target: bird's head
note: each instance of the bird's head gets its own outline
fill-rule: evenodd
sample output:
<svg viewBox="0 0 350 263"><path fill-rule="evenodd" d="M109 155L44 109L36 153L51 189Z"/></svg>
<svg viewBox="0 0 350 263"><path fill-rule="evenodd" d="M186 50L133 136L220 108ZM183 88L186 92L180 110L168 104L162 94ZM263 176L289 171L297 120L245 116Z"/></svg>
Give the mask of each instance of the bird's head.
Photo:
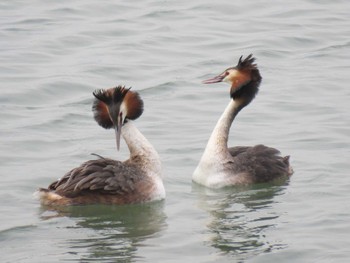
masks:
<svg viewBox="0 0 350 263"><path fill-rule="evenodd" d="M244 106L250 103L254 98L258 91L258 88L261 82L262 78L256 64L254 65L255 59L251 53L249 56L244 59L242 59L243 56L240 57L237 65L233 67L229 67L220 74L212 78L203 81L204 84L209 84L221 82L228 82L231 86L230 93L231 99L241 101Z"/></svg>
<svg viewBox="0 0 350 263"><path fill-rule="evenodd" d="M130 90L130 88L125 88L125 86L116 86L118 87L107 89L102 89L94 91L93 94L95 98L92 109L94 114L94 118L99 125L107 129L111 128L115 128L117 148L119 151L120 145L121 130L123 125L128 120L134 120L141 116L143 112L143 102L138 93Z"/></svg>

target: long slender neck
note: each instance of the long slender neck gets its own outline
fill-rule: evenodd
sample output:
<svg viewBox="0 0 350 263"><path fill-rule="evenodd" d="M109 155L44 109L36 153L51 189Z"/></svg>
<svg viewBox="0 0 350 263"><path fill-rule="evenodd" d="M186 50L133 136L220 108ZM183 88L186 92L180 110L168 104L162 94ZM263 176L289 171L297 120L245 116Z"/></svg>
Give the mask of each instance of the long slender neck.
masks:
<svg viewBox="0 0 350 263"><path fill-rule="evenodd" d="M227 146L229 133L231 125L234 119L238 113L242 108L240 104L231 99L228 105L221 116L216 125L210 137L205 150L203 157L205 156L217 157L221 159L228 154L228 148Z"/></svg>
<svg viewBox="0 0 350 263"><path fill-rule="evenodd" d="M136 162L144 168L148 170L151 170L156 173L160 173L161 169L161 164L159 156L156 150L151 144L142 134L135 126L132 121L128 120L128 122L123 125L122 130L122 135L128 146L130 153L130 160Z"/></svg>

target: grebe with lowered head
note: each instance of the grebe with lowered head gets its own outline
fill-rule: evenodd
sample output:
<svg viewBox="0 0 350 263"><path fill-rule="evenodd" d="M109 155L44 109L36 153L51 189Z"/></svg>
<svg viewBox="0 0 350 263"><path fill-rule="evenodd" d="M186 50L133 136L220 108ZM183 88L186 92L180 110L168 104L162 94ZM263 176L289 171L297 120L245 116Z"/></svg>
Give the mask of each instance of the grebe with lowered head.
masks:
<svg viewBox="0 0 350 263"><path fill-rule="evenodd" d="M119 85L118 87L105 90L98 90L93 93L95 97L93 105L94 118L99 125L107 129L111 128L115 128L117 147L119 151L120 137L122 135L130 151L130 158L123 162L107 158L100 157L99 159L87 161L80 166L68 172L60 179L54 182L46 189L39 189L39 196L43 205L53 206L58 205L109 204L127 204L140 203L164 199L165 197L165 192L161 176L161 163L158 154L154 148L135 126L132 121L140 117L143 112L143 102L138 93Z"/></svg>
<svg viewBox="0 0 350 263"><path fill-rule="evenodd" d="M204 152L192 178L197 183L212 188L219 188L227 186L240 185L246 185L256 183L268 182L278 178L287 178L292 175L293 171L289 163L289 156L281 157L280 152L276 149L261 145L251 146L241 146L229 148L227 145L229 132L232 122L239 112L253 100L258 91L258 88L262 79L256 64L254 64L255 59L251 54L243 60L241 56L236 66L227 69L219 75L203 82L205 84L209 84L226 81L231 85L230 94L231 100L218 121L210 137Z"/></svg>

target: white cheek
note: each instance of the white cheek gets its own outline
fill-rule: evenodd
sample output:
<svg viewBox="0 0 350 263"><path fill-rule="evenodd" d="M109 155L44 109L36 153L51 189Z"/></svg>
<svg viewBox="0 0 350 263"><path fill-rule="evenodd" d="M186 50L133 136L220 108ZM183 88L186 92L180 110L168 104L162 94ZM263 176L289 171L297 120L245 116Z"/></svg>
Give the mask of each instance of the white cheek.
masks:
<svg viewBox="0 0 350 263"><path fill-rule="evenodd" d="M124 118L127 114L127 107L125 103L123 101L120 107L120 112L122 112Z"/></svg>
<svg viewBox="0 0 350 263"><path fill-rule="evenodd" d="M239 74L240 73L236 70L230 70L228 75L223 79L223 81L229 83L229 84L233 83L233 81Z"/></svg>
<svg viewBox="0 0 350 263"><path fill-rule="evenodd" d="M231 81L229 77L229 75L227 76L223 79L223 82L230 83L231 83Z"/></svg>

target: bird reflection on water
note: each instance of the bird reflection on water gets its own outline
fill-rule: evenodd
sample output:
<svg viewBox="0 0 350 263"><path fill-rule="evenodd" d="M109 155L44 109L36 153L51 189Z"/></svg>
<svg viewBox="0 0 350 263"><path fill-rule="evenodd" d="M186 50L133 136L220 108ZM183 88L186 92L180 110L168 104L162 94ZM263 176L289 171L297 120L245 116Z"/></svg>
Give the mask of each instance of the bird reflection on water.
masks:
<svg viewBox="0 0 350 263"><path fill-rule="evenodd" d="M139 246L144 246L145 241L159 236L167 227L163 201L156 202L138 205L126 205L122 206L104 205L74 206L53 208L40 208L41 219L46 220L62 217L67 217L74 221L74 226L68 226L70 232L75 231L87 233L91 230L91 234L83 238L73 238L65 240L63 245L69 247L69 253L73 255L79 254L80 259L84 262L87 261L110 262L118 259L124 262L132 261L135 257L139 258L141 256L137 252Z"/></svg>
<svg viewBox="0 0 350 263"><path fill-rule="evenodd" d="M197 195L199 208L205 211L210 215L209 222L206 226L208 231L209 236L207 244L219 250L219 253L229 254L238 260L244 260L261 253L265 253L286 247L284 243L275 240L271 240L265 235L265 231L270 228L275 226L278 221L280 214L272 207L275 202L274 198L279 195L283 194L288 182L283 181L272 184L261 184L246 186L225 188L220 190L210 189L204 187L197 184L193 184L193 193Z"/></svg>

